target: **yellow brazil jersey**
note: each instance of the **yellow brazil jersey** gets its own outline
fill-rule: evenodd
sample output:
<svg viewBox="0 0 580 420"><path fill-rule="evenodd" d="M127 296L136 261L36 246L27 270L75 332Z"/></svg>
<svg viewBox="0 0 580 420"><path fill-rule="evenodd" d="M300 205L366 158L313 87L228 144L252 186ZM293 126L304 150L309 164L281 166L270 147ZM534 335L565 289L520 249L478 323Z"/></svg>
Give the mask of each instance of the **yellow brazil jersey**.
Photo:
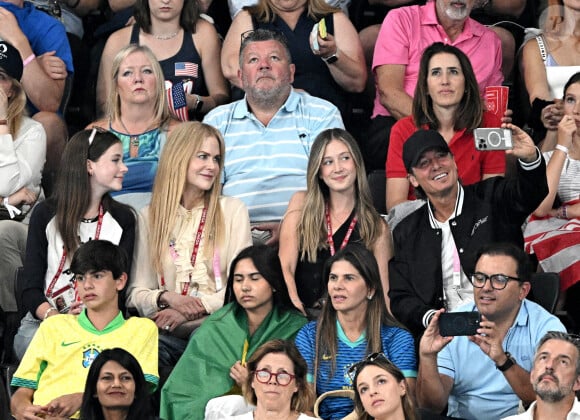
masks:
<svg viewBox="0 0 580 420"><path fill-rule="evenodd" d="M158 383L158 331L155 324L150 319L133 317L125 320L120 312L103 330L97 330L88 319L85 310L79 316L69 315L59 315L50 317L41 323L11 382L11 386L35 389L33 404L38 405L45 405L57 397L68 394L83 392L90 365L102 350L116 347L120 347L132 353L139 362L143 370L146 380L155 388Z"/></svg>

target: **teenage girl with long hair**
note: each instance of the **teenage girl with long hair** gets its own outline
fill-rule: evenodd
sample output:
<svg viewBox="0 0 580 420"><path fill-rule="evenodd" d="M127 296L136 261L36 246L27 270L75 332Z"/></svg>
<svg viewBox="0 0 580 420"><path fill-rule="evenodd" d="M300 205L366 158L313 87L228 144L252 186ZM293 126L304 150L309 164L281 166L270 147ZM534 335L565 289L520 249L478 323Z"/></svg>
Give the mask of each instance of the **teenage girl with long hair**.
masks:
<svg viewBox="0 0 580 420"><path fill-rule="evenodd" d="M15 338L15 350L18 357L22 357L39 324L48 317L64 312L79 313L81 308L75 301L74 286L71 282L72 277L68 270L72 256L80 244L95 239L105 239L124 248L128 255L132 255L135 231L135 216L130 208L113 200L108 193L121 190L127 168L123 162L123 152L120 140L112 133L94 129L77 132L68 142L63 154L59 173L53 194L50 199L39 204L33 212L29 226L23 276L24 283L22 297L24 306L28 311Z"/></svg>

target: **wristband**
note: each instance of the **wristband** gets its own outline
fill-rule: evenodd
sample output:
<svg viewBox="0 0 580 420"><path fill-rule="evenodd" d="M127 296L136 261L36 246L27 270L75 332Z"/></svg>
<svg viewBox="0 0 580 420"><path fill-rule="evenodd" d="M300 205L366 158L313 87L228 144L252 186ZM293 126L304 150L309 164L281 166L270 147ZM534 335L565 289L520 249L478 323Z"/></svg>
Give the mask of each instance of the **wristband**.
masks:
<svg viewBox="0 0 580 420"><path fill-rule="evenodd" d="M23 67L25 67L36 58L35 54L33 52L32 54L27 57L27 58L23 60Z"/></svg>
<svg viewBox="0 0 580 420"><path fill-rule="evenodd" d="M8 201L10 197L6 196L3 200L3 206L8 210L10 218L13 219L17 216L21 214L21 210L14 206L10 205Z"/></svg>
<svg viewBox="0 0 580 420"><path fill-rule="evenodd" d="M562 219L568 219L567 214L567 207L566 205L562 205L560 208L558 214L559 212L558 217Z"/></svg>
<svg viewBox="0 0 580 420"><path fill-rule="evenodd" d="M515 365L515 361L509 352L505 352L507 359L505 363L499 366L497 364L496 367L499 371L504 372L511 368L511 367Z"/></svg>
<svg viewBox="0 0 580 420"><path fill-rule="evenodd" d="M561 151L567 155L569 154L569 150L568 147L558 144L555 147L556 150L560 150Z"/></svg>
<svg viewBox="0 0 580 420"><path fill-rule="evenodd" d="M57 311L58 313L57 309L51 306L45 313L43 317L43 320L46 320L48 316L51 311Z"/></svg>

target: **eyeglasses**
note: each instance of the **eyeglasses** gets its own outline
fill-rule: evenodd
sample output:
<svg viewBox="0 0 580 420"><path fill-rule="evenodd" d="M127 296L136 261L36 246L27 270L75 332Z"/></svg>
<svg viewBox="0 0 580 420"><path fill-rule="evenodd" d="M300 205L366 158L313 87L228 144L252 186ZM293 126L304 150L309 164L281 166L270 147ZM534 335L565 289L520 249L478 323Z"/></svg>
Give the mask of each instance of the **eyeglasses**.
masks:
<svg viewBox="0 0 580 420"><path fill-rule="evenodd" d="M350 366L347 371L347 375L354 384L354 380L358 372L365 366L376 361L376 360L380 360L390 365L395 365L382 353L376 352L369 355L364 359Z"/></svg>
<svg viewBox="0 0 580 420"><path fill-rule="evenodd" d="M487 275L483 273L477 272L470 276L470 281L474 287L479 288L483 288L489 278L492 288L496 290L500 290L505 289L509 280L512 280L522 282L519 278L509 276L502 274L497 274Z"/></svg>
<svg viewBox="0 0 580 420"><path fill-rule="evenodd" d="M286 386L290 384L295 377L295 375L290 374L286 372L273 373L266 369L262 369L254 372L255 377L257 381L264 384L269 383L273 376L276 380L277 384L281 386Z"/></svg>
<svg viewBox="0 0 580 420"><path fill-rule="evenodd" d="M269 40L273 39L282 42L286 45L287 43L287 39L284 33L278 30L270 29L251 29L241 33L241 44L250 42L257 41Z"/></svg>

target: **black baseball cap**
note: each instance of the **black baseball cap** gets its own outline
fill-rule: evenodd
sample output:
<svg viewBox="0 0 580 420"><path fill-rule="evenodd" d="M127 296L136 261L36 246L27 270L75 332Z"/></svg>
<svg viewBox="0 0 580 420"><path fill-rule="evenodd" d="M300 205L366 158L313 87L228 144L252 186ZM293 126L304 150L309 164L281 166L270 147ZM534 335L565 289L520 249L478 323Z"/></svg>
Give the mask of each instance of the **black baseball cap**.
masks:
<svg viewBox="0 0 580 420"><path fill-rule="evenodd" d="M411 169L416 166L422 155L429 150L438 150L450 153L451 152L447 143L438 131L434 130L418 130L409 137L403 146L403 162L408 173L411 173Z"/></svg>
<svg viewBox="0 0 580 420"><path fill-rule="evenodd" d="M19 81L20 81L22 76L23 70L23 62L20 55L19 51L13 46L5 41L1 40L0 43L0 68L2 68L7 75Z"/></svg>

